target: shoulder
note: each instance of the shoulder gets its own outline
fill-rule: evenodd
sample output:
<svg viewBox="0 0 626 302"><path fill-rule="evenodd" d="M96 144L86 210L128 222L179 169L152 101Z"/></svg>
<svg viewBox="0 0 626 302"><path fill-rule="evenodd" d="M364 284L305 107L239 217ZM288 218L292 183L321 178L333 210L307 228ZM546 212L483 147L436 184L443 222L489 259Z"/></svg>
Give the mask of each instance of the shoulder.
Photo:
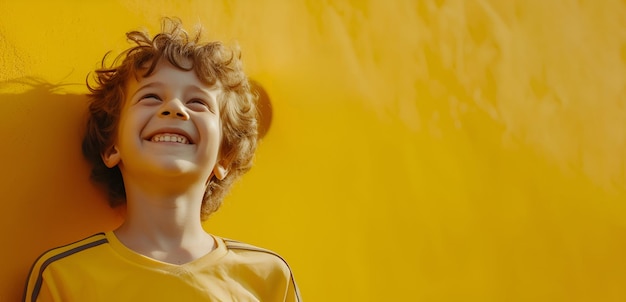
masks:
<svg viewBox="0 0 626 302"><path fill-rule="evenodd" d="M266 255L277 258L286 263L286 262L280 255L273 251L263 248L246 243L239 241L226 238L221 238L224 242L228 250L233 252L240 253L248 253Z"/></svg>
<svg viewBox="0 0 626 302"><path fill-rule="evenodd" d="M53 263L96 247L109 242L105 234L106 233L99 233L72 243L51 249L43 253L35 262L33 269L37 268L42 271L46 269L46 267Z"/></svg>
<svg viewBox="0 0 626 302"><path fill-rule="evenodd" d="M287 273L292 273L287 262L282 256L275 252L270 250L235 240L225 238L221 238L223 241L229 253L234 254L240 258L246 259L251 262L265 262L270 263L277 267L283 269Z"/></svg>
<svg viewBox="0 0 626 302"><path fill-rule="evenodd" d="M285 295L282 300L287 301L301 301L299 290L291 268L285 259L280 255L273 251L246 243L240 241L217 237L223 241L230 256L228 258L237 263L231 263L239 267L239 271L243 271L250 270L259 276L263 276L263 280L270 281L269 284L283 288Z"/></svg>
<svg viewBox="0 0 626 302"><path fill-rule="evenodd" d="M25 298L32 295L34 301L41 289L45 275L55 268L64 267L57 264L62 263L67 263L78 264L83 263L84 255L104 244L108 243L107 236L103 233L99 233L78 241L65 245L48 250L39 256L32 266L27 281L27 285Z"/></svg>

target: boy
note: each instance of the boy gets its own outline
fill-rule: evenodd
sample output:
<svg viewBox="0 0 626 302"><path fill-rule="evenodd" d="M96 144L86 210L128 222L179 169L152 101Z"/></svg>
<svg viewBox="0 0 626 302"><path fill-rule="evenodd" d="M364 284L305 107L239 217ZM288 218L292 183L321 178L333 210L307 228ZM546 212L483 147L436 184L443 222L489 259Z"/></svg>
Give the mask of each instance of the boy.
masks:
<svg viewBox="0 0 626 302"><path fill-rule="evenodd" d="M257 116L255 102L237 52L227 48L219 42L199 43L199 34L190 39L179 22L167 19L162 33L151 39L147 33L134 31L127 34L128 39L137 44L117 58L109 68L104 66L95 73L95 85L88 85L90 92L89 118L82 151L93 166L92 178L107 189L112 206L126 204L126 219L117 230L97 234L77 242L45 252L32 267L23 301L300 301L297 286L285 261L274 253L245 244L211 235L204 231L201 222L218 209L224 195L235 180L250 169L257 138Z"/></svg>

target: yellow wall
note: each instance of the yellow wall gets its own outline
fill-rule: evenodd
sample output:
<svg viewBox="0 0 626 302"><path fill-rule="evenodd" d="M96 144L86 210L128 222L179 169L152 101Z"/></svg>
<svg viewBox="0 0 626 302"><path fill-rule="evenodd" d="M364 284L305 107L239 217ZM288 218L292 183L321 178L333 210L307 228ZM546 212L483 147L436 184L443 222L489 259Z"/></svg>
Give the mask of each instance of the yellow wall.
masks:
<svg viewBox="0 0 626 302"><path fill-rule="evenodd" d="M222 209L206 225L210 231L273 249L289 259L306 301L626 301L626 97L626 5L624 1L442 1L234 1L0 1L0 81L5 82L0 89L1 216L0 301L18 300L30 264L44 250L117 225L121 218L106 206L104 198L88 181L88 169L79 152L84 106L84 79L107 50L119 51L127 47L123 33L144 26L156 31L161 16L179 16L187 26L202 22L211 38L240 43L249 74L266 88L273 102L273 125L259 149L255 167L235 188Z"/></svg>

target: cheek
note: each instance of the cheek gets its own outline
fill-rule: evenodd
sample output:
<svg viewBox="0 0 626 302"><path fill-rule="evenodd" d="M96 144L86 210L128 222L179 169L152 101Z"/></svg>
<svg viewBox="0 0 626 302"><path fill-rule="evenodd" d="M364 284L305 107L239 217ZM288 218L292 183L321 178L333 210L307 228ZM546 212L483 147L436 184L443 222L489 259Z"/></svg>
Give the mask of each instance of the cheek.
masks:
<svg viewBox="0 0 626 302"><path fill-rule="evenodd" d="M142 132L141 132L144 127L146 119L145 115L143 115L131 112L124 112L120 118L118 125L117 134L118 140L117 138L118 144L133 144L138 142L141 137Z"/></svg>
<svg viewBox="0 0 626 302"><path fill-rule="evenodd" d="M218 153L221 143L222 136L221 125L220 121L217 119L213 119L206 122L203 126L204 130L203 134L207 141L207 151L211 153Z"/></svg>

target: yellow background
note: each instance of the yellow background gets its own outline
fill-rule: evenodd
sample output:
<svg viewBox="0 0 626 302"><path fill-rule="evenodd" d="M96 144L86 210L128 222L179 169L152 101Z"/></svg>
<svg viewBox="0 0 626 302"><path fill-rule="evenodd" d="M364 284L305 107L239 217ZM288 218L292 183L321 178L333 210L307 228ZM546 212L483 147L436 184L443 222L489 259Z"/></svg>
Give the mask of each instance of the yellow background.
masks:
<svg viewBox="0 0 626 302"><path fill-rule="evenodd" d="M188 28L202 22L207 38L240 44L248 73L268 91L273 107L273 123L258 151L255 168L238 183L220 211L205 226L212 232L276 250L289 260L306 301L625 301L626 295L626 3L622 1L456 1L434 0L412 1L18 1L0 0L0 86L1 238L0 302L19 300L29 266L42 251L118 225L121 216L108 208L102 194L88 181L89 170L80 153L86 74L95 68L105 52L126 49L125 31L145 27L155 33L163 16L179 16Z"/></svg>

